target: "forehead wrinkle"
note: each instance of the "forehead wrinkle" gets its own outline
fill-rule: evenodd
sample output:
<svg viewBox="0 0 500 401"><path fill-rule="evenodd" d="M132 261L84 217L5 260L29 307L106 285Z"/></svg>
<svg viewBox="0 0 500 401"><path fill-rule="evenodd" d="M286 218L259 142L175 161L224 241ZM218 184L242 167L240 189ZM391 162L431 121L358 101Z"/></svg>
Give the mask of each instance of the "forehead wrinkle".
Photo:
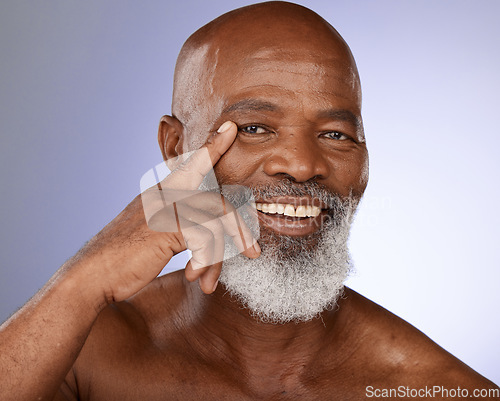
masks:
<svg viewBox="0 0 500 401"><path fill-rule="evenodd" d="M352 72L342 67L339 63L335 64L320 60L318 62L314 61L293 60L287 61L274 58L256 58L252 57L244 61L244 65L240 69L239 75L262 73L267 74L267 73L288 74L299 76L309 79L314 76L317 79L338 79L339 75L344 80L346 79L340 75L345 69L350 76ZM352 81L352 76L348 78Z"/></svg>
<svg viewBox="0 0 500 401"><path fill-rule="evenodd" d="M251 90L257 88L284 91L288 91L291 95L310 94L332 96L348 100L354 98L360 108L361 98L360 88L355 73L352 69L335 69L328 66L308 62L306 68L301 68L306 64L302 63L293 66L280 62L269 62L256 63L252 62L234 70L230 66L228 71L218 71L218 79L224 80L230 74L234 77L232 81L241 86L237 91Z"/></svg>
<svg viewBox="0 0 500 401"><path fill-rule="evenodd" d="M267 100L255 98L250 95L246 98L237 101L227 106L222 110L221 115L236 112L243 113L268 111L282 115L285 113L283 106L283 101L279 99L286 94L287 100L294 99L297 101L294 106L294 110L303 110L308 107L304 103L313 104L316 109L323 107L323 109L313 114L319 118L328 119L335 119L352 122L357 127L361 126L361 118L357 115L361 112L358 108L352 111L348 110L341 106L336 107L329 101L332 96L336 99L340 99L349 100L349 98L333 90L329 91L319 91L315 93L312 100L306 101L307 97L311 97L311 95L305 91L297 91L281 88L276 85L267 84L247 86L243 89L267 89L271 90L261 93L263 97L272 100ZM341 112L342 110L346 113L335 114L334 112ZM273 89L278 89L276 93L272 91Z"/></svg>
<svg viewBox="0 0 500 401"><path fill-rule="evenodd" d="M284 113L280 103L276 102L249 97L238 101L225 107L222 112L221 115L233 113L233 112L240 113L263 112L270 112L282 114ZM361 119L357 114L349 110L342 108L329 107L318 111L314 113L315 119L324 119L347 122L358 128L362 127ZM299 106L298 104L294 107L296 111L300 108L304 112L304 106L301 101ZM319 106L323 102L322 99L317 99L314 103ZM293 95L298 95L300 94L294 91ZM328 91L323 93L331 95Z"/></svg>
<svg viewBox="0 0 500 401"><path fill-rule="evenodd" d="M228 106L223 110L223 114L228 114L226 113L234 112L263 111L268 111L272 112L279 111L279 107L275 104L270 102L257 99L248 98L239 101L233 104Z"/></svg>
<svg viewBox="0 0 500 401"><path fill-rule="evenodd" d="M360 128L362 124L360 118L355 115L355 114L348 110L342 109L326 109L318 112L315 116L319 119L328 119L338 121L345 121L350 123L357 128Z"/></svg>
<svg viewBox="0 0 500 401"><path fill-rule="evenodd" d="M263 57L256 55L248 56L245 61L245 65L251 65L251 69L259 69L260 66L270 66L279 71L285 71L292 70L298 67L298 68L309 71L324 70L325 66L333 65L335 63L334 59L319 58L311 54L303 55L300 57L295 57L290 54L290 58L284 58L282 53L276 53L274 56L270 55Z"/></svg>

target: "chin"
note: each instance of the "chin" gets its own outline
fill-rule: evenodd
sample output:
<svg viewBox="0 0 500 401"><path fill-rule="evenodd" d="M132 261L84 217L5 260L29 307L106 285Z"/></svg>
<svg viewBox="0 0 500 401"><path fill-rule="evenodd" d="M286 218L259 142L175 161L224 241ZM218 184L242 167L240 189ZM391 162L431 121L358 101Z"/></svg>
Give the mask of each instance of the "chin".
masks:
<svg viewBox="0 0 500 401"><path fill-rule="evenodd" d="M241 254L224 261L219 281L223 284L229 293L248 309L253 317L261 322L279 324L291 322L307 322L317 317L324 311L334 308L343 291L345 281L352 269L352 263L347 246L350 224L335 225L331 223L313 233L302 237L280 235L273 231L261 228L261 237L259 241L262 251L261 256L256 259L249 259Z"/></svg>

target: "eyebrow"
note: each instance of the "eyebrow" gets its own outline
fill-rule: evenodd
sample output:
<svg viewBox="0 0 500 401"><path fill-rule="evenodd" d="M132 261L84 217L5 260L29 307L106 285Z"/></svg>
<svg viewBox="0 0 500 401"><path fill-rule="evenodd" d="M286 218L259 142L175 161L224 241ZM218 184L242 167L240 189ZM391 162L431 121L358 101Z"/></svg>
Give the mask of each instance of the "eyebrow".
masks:
<svg viewBox="0 0 500 401"><path fill-rule="evenodd" d="M233 112L268 111L275 112L281 109L275 104L267 101L249 98L241 100L233 104L228 106L223 110L223 114ZM361 127L361 122L360 118L350 111L343 109L326 109L317 113L317 118L322 119L326 119L340 121L345 121L352 124L353 126L357 128Z"/></svg>
<svg viewBox="0 0 500 401"><path fill-rule="evenodd" d="M360 118L350 111L343 109L328 109L320 111L316 116L321 119L325 119L345 121L350 123L357 128L361 127L361 122Z"/></svg>
<svg viewBox="0 0 500 401"><path fill-rule="evenodd" d="M238 112L251 111L277 111L278 109L277 105L269 102L255 99L244 99L237 102L225 108L223 111L224 114L236 111Z"/></svg>

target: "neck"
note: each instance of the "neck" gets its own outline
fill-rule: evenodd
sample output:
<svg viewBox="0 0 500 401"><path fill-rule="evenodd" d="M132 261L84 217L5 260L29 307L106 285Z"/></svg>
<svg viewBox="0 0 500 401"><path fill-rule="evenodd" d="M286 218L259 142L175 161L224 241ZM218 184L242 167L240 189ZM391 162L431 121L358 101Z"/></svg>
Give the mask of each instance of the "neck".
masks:
<svg viewBox="0 0 500 401"><path fill-rule="evenodd" d="M211 295L203 294L196 283L185 283L190 304L189 310L193 311L190 327L193 345L204 358L211 360L217 359L250 377L267 378L276 377L276 372L282 372L299 371L313 364L326 347L331 347L332 340L345 338L345 327L340 310L323 312L319 317L306 322L279 324L271 324L258 321L238 301L231 297L222 285ZM343 356L339 355L339 361Z"/></svg>

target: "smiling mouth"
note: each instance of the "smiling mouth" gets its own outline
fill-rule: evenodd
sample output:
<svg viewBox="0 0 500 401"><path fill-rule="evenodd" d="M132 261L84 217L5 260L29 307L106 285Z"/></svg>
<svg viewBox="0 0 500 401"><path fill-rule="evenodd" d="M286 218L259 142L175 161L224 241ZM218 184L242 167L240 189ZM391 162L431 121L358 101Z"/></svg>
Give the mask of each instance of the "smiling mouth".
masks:
<svg viewBox="0 0 500 401"><path fill-rule="evenodd" d="M303 205L295 206L291 204L275 203L263 203L257 202L255 205L256 209L261 212L270 215L281 215L291 217L305 218L312 217L317 217L321 213L321 209L317 206L309 205Z"/></svg>
<svg viewBox="0 0 500 401"><path fill-rule="evenodd" d="M271 229L280 235L299 236L309 235L318 230L321 226L325 217L328 213L328 209L322 209L317 202L305 201L303 198L301 202L297 199L286 198L279 202L255 202L255 208L257 209L259 221L265 226Z"/></svg>

